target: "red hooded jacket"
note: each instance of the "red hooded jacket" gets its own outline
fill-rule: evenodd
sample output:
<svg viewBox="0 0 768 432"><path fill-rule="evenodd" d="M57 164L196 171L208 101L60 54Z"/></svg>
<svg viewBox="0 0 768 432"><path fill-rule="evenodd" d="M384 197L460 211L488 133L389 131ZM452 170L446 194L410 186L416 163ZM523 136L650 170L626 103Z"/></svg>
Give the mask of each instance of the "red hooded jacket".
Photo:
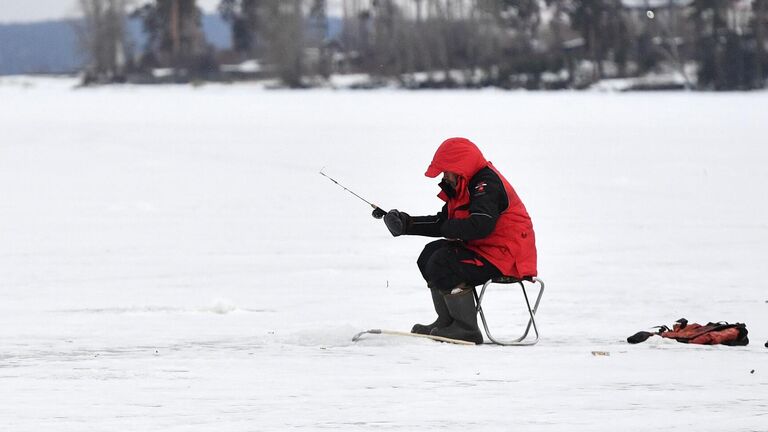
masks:
<svg viewBox="0 0 768 432"><path fill-rule="evenodd" d="M502 209L493 231L487 237L465 241L466 247L484 257L500 270L504 275L519 278L537 276L537 253L535 243L535 236L531 220L524 205L510 184L482 154L475 144L464 138L450 138L440 145L425 175L433 178L446 171L454 173L459 176L455 196L450 197L443 191L438 196L447 203L448 220L469 218L470 214L468 210L470 199L469 185L473 177L481 170L488 168L498 175L504 186L508 204L507 209Z"/></svg>

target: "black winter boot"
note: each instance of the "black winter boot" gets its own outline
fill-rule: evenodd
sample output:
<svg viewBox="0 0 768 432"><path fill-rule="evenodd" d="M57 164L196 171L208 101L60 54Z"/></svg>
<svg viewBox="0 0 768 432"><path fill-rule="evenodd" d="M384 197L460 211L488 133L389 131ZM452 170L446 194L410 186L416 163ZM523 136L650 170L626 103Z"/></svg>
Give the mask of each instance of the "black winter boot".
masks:
<svg viewBox="0 0 768 432"><path fill-rule="evenodd" d="M431 335L467 341L479 344L483 344L483 337L477 323L477 312L473 292L470 288L455 294L448 294L444 296L445 302L450 314L453 319L453 323L447 327L437 328L431 331Z"/></svg>
<svg viewBox="0 0 768 432"><path fill-rule="evenodd" d="M438 316L434 322L430 324L415 324L410 333L429 335L432 330L436 328L445 327L449 325L453 322L442 294L438 289L431 289L431 292L434 308Z"/></svg>

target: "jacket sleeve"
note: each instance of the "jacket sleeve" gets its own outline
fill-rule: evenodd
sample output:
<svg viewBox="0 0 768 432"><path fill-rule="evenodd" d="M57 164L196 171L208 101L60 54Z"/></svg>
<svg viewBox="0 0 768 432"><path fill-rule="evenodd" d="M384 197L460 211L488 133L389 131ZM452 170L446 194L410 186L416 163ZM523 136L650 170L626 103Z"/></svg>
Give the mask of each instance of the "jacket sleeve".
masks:
<svg viewBox="0 0 768 432"><path fill-rule="evenodd" d="M408 235L415 235L431 237L442 237L441 227L446 220L447 208L445 205L442 210L438 214L429 216L411 216L406 233Z"/></svg>
<svg viewBox="0 0 768 432"><path fill-rule="evenodd" d="M470 185L469 217L465 219L449 219L442 225L441 230L443 236L450 239L458 239L466 241L485 238L493 232L501 212L506 206L506 194L502 184L494 179L482 179Z"/></svg>

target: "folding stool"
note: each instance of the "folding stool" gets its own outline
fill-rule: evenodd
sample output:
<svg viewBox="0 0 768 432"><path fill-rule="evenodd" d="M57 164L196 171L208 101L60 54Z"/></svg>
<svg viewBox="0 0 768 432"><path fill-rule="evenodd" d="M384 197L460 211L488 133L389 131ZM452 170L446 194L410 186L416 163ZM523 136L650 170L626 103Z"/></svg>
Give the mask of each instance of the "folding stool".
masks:
<svg viewBox="0 0 768 432"><path fill-rule="evenodd" d="M473 290L477 306L477 311L480 315L486 335L492 343L505 346L526 346L535 345L539 339L539 334L535 319L535 315L539 306L544 290L544 281L536 277L525 277L521 279L508 276L501 276L488 280L483 286L478 296L477 289ZM482 301L487 288L493 284L519 284L522 290L526 306L530 318L522 336L514 340L508 341L504 341L495 339L490 332L482 305ZM532 309L524 283L525 282L539 285L539 292ZM535 338L531 340L526 340L532 326L535 334Z"/></svg>

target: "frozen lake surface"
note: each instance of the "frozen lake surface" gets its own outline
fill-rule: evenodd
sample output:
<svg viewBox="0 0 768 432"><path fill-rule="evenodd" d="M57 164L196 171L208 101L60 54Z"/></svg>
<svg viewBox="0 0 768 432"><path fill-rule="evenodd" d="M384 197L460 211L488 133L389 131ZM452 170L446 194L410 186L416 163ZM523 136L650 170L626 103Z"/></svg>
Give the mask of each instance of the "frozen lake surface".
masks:
<svg viewBox="0 0 768 432"><path fill-rule="evenodd" d="M336 430L439 431L492 430L553 431L767 431L768 423L768 300L765 259L768 254L768 93L589 93L337 91L264 91L254 86L122 87L73 90L71 81L1 78L0 89L0 431L199 431ZM540 276L548 283L538 317L543 340L536 347L454 346L415 338L372 336L353 344L352 334L370 328L404 329L434 319L429 296L414 263L427 238L393 238L363 203L317 174L322 169L376 204L419 215L439 211L436 181L422 176L439 142L450 136L469 136L512 183L527 206L537 232ZM746 347L701 347L654 339L633 347L624 342L628 335L684 317L693 322L746 322L752 343ZM488 294L485 305L495 335L513 334L525 323L518 291L499 289Z"/></svg>

